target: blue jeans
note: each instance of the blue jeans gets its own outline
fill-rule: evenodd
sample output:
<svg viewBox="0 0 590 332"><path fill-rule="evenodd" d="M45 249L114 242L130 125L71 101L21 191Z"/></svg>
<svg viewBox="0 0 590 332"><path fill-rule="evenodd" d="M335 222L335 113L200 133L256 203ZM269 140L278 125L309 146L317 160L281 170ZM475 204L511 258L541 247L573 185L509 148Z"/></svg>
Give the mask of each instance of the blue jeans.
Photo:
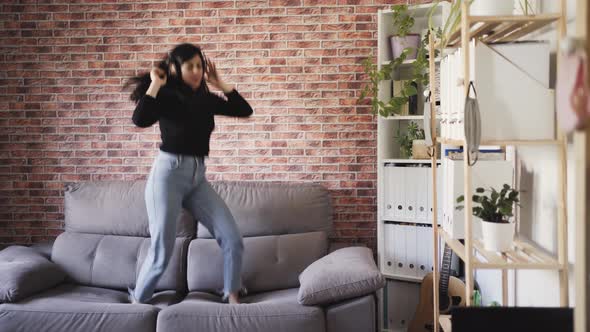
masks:
<svg viewBox="0 0 590 332"><path fill-rule="evenodd" d="M145 189L145 198L148 214L151 239L151 246L137 278L134 297L140 302L146 302L152 297L157 283L169 262L174 246L176 234L176 222L184 206L215 238L222 249L224 261L224 296L241 290L241 273L243 246L242 238L235 221L226 204L213 189L205 176L205 168L204 157L181 155L160 151L152 167Z"/></svg>

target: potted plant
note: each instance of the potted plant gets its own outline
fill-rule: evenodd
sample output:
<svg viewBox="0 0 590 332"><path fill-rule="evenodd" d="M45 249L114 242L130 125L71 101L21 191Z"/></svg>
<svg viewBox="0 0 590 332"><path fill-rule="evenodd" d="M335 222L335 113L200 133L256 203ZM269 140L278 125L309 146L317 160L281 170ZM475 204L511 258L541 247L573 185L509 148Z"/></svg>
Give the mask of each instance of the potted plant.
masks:
<svg viewBox="0 0 590 332"><path fill-rule="evenodd" d="M392 18L392 22L395 33L389 37L392 54L393 59L399 58L402 53L405 49L410 49L406 55L406 59L415 59L421 41L420 34L410 33L415 21L413 16L409 14L407 5L395 5L391 7L393 11Z"/></svg>
<svg viewBox="0 0 590 332"><path fill-rule="evenodd" d="M396 114L400 114L404 105L406 105L411 97L417 95L418 91L417 87L428 85L429 76L427 71L429 65L427 56L428 52L427 48L428 36L427 34L420 42L417 48L407 47L402 50L400 54L392 59L389 63L385 64L379 70L372 57L366 58L363 62L364 71L369 78L370 82L362 90L357 102L361 102L366 99L370 99L373 113L386 117ZM412 68L410 77L405 79L400 91L394 91L395 94L389 100L385 102L379 99L378 95L379 89L379 83L384 80L391 80L393 72L397 70L411 54L409 53L415 53L415 61L411 63ZM398 22L405 22L402 31L408 31L414 24L413 20L406 20L398 19ZM407 5L405 10L407 15Z"/></svg>
<svg viewBox="0 0 590 332"><path fill-rule="evenodd" d="M419 128L416 122L410 122L406 129L405 133L402 134L398 128L396 139L400 146L400 154L402 158L423 159L429 158L428 151L428 147L425 141L425 135L424 130Z"/></svg>
<svg viewBox="0 0 590 332"><path fill-rule="evenodd" d="M472 214L482 220L482 233L484 246L485 250L503 252L511 249L515 232L515 224L512 219L513 215L513 207L519 203L518 196L519 192L511 188L509 184L504 184L501 190L497 191L494 187L487 190L481 187L476 189L476 193L472 197L472 201L479 205L472 208ZM455 202L460 203L464 202L464 196L460 195ZM465 207L461 205L455 208L461 210ZM481 195L488 191L491 195Z"/></svg>

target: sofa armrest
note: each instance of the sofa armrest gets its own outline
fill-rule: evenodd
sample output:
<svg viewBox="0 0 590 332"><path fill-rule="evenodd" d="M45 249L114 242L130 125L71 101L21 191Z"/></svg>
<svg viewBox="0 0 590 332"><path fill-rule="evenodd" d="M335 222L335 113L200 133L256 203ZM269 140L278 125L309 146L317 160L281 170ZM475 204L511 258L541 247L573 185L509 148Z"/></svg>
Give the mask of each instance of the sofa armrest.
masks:
<svg viewBox="0 0 590 332"><path fill-rule="evenodd" d="M29 247L33 249L44 256L46 258L50 260L51 258L52 251L55 240L48 242L35 243Z"/></svg>
<svg viewBox="0 0 590 332"><path fill-rule="evenodd" d="M384 287L385 279L376 266L371 250L365 247L347 247L335 251L319 259L306 268L299 276L300 286L298 297L299 303L305 305L323 305L370 294Z"/></svg>
<svg viewBox="0 0 590 332"><path fill-rule="evenodd" d="M58 265L52 262L34 249L29 247L16 246L10 246L0 251L0 281L0 303L7 302L15 302L36 293L50 288L62 282L65 278L66 274Z"/></svg>

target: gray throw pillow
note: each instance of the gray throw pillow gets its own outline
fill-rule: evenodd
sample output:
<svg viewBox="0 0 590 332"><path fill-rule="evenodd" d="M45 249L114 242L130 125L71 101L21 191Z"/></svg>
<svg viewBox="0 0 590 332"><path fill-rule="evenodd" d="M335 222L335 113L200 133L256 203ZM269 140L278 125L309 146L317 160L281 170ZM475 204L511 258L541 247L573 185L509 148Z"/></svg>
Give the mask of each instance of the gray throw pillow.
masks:
<svg viewBox="0 0 590 332"><path fill-rule="evenodd" d="M375 264L371 250L365 247L349 247L334 251L309 265L299 276L300 286L298 297L299 303L305 305L317 305L326 304L369 294L385 286L385 280Z"/></svg>
<svg viewBox="0 0 590 332"><path fill-rule="evenodd" d="M60 283L65 278L65 274L61 268L33 249L25 246L10 246L0 252L0 303L5 302L15 302L28 296L52 287Z"/></svg>

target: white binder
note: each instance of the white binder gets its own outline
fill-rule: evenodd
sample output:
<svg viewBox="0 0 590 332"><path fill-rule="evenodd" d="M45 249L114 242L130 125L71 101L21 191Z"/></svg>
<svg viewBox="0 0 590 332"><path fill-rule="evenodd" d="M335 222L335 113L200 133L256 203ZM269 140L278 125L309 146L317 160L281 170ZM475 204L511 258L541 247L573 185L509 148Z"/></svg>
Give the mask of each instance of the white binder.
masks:
<svg viewBox="0 0 590 332"><path fill-rule="evenodd" d="M437 165L437 216L437 224L440 224L442 220L443 212L443 205L440 203L438 203L443 201L444 195L443 178L439 176L438 176L442 171L442 167Z"/></svg>
<svg viewBox="0 0 590 332"><path fill-rule="evenodd" d="M419 172L416 183L417 190L416 211L416 222L421 223L429 223L430 221L428 217L428 204L429 198L432 194L431 185L428 180L432 175L431 168L423 167L418 169Z"/></svg>
<svg viewBox="0 0 590 332"><path fill-rule="evenodd" d="M412 277L416 277L418 265L417 260L417 229L418 227L414 225L407 225L403 226L405 234L406 240L406 258L405 271L404 275Z"/></svg>
<svg viewBox="0 0 590 332"><path fill-rule="evenodd" d="M394 245L394 256L395 260L394 273L398 275L405 275L406 269L406 235L404 230L401 225L393 225L395 230L394 231L395 236Z"/></svg>
<svg viewBox="0 0 590 332"><path fill-rule="evenodd" d="M395 230L394 226L396 225L386 223L384 226L384 254L382 267L382 271L388 274L395 274Z"/></svg>
<svg viewBox="0 0 590 332"><path fill-rule="evenodd" d="M391 165L385 165L383 169L384 178L383 199L383 218L387 220L394 220L395 194L396 187L399 187L395 180L395 167Z"/></svg>
<svg viewBox="0 0 590 332"><path fill-rule="evenodd" d="M393 216L396 221L402 221L405 217L405 211L404 176L404 167L392 167L393 172L394 172L392 177L393 181L392 186L394 191L393 212Z"/></svg>
<svg viewBox="0 0 590 332"><path fill-rule="evenodd" d="M423 226L417 228L417 266L417 277L423 277L430 271L428 270L429 264L429 257L433 252L429 251L430 247L429 243L432 242L432 228L427 226Z"/></svg>
<svg viewBox="0 0 590 332"><path fill-rule="evenodd" d="M404 217L404 221L412 222L416 222L416 203L417 193L419 190L423 190L423 188L417 188L418 183L417 183L419 175L419 169L415 167L406 167L404 170L404 186L403 190L405 194L405 202Z"/></svg>
<svg viewBox="0 0 590 332"><path fill-rule="evenodd" d="M434 189L432 185L432 173L431 169L428 169L428 174L425 175L426 179L428 191L426 199L427 201L426 205L427 209L427 213L426 217L427 219L426 223L432 224L433 204L433 189ZM437 176L441 176L441 174L437 174ZM438 201L438 205L442 202Z"/></svg>

